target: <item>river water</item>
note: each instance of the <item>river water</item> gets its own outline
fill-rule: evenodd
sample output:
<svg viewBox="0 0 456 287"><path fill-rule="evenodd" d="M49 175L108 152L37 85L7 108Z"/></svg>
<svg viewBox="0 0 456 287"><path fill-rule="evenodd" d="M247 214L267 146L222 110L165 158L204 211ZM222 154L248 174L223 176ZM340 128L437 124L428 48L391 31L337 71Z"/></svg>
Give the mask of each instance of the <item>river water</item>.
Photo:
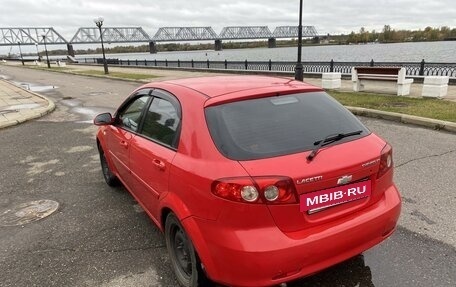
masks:
<svg viewBox="0 0 456 287"><path fill-rule="evenodd" d="M427 62L456 63L456 41L442 41L438 42L424 42L381 44L347 45L306 46L302 48L302 61L329 61L332 59L339 62L343 61L352 62L366 62L372 59L377 62L420 62L423 58ZM144 53L112 54L107 54L107 58L112 58L136 60L193 60L198 61L207 60L222 61L226 60L231 61L242 61L246 60L253 61L296 61L297 57L297 47L278 48L228 49L220 51L207 50L201 51L192 51L160 52L156 54ZM88 58L101 57L101 55L77 55L76 58Z"/></svg>

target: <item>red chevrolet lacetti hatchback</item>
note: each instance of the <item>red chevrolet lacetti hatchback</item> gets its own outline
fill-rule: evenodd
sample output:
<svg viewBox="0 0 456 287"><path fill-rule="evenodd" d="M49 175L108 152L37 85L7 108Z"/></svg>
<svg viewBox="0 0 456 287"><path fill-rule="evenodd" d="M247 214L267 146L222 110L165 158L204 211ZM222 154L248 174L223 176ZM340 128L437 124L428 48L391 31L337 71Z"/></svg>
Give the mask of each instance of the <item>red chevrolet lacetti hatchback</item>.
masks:
<svg viewBox="0 0 456 287"><path fill-rule="evenodd" d="M131 193L164 234L171 264L181 286L202 286L205 279L229 286L271 286L309 275L357 255L383 241L395 230L401 207L401 199L393 180L392 148L389 144L371 132L354 116L320 88L289 79L258 76L222 76L173 80L147 84L134 91L119 108L113 117L108 113L97 116L93 122L100 127L96 136L104 178L109 185L121 182Z"/></svg>

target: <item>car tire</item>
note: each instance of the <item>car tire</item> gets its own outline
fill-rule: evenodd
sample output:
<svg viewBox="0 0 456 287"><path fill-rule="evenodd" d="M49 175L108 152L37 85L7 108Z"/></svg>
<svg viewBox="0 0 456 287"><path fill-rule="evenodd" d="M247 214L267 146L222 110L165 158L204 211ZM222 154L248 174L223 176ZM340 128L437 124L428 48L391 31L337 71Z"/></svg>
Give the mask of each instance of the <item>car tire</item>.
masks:
<svg viewBox="0 0 456 287"><path fill-rule="evenodd" d="M119 185L119 181L115 175L112 172L109 167L106 157L102 148L100 147L99 146L99 151L101 167L103 176L105 180L105 181L109 186L114 187Z"/></svg>
<svg viewBox="0 0 456 287"><path fill-rule="evenodd" d="M180 286L186 287L209 286L214 286L212 282L206 277L200 260L190 239L177 218L172 212L167 217L165 223L165 240L172 267Z"/></svg>

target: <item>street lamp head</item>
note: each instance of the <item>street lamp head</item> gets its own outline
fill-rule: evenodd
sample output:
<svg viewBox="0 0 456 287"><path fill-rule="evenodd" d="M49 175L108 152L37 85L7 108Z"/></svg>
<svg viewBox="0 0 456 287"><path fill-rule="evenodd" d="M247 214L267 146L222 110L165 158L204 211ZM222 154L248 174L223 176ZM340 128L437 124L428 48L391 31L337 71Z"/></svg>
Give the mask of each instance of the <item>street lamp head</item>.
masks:
<svg viewBox="0 0 456 287"><path fill-rule="evenodd" d="M46 37L46 34L42 33L44 34L41 34L41 36L43 39L43 41Z"/></svg>
<svg viewBox="0 0 456 287"><path fill-rule="evenodd" d="M94 19L94 23L95 23L97 27L101 27L103 24L104 19L101 15L100 17L98 17Z"/></svg>

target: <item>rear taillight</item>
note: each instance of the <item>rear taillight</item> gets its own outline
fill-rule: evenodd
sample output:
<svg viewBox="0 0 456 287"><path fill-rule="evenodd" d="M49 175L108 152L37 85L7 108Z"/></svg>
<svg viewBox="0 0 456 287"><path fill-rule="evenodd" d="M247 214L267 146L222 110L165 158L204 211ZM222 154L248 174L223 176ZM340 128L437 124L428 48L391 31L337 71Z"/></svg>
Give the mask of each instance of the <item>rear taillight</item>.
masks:
<svg viewBox="0 0 456 287"><path fill-rule="evenodd" d="M389 171L393 166L392 152L392 148L389 144L385 144L387 145L382 149L380 160L380 164L379 169L377 176L377 178L379 178Z"/></svg>
<svg viewBox="0 0 456 287"><path fill-rule="evenodd" d="M238 202L251 203L274 204L285 204L298 203L297 194L291 179L286 177L275 176L273 177L248 177L226 178L214 181L212 185L212 193L217 196L225 199Z"/></svg>

